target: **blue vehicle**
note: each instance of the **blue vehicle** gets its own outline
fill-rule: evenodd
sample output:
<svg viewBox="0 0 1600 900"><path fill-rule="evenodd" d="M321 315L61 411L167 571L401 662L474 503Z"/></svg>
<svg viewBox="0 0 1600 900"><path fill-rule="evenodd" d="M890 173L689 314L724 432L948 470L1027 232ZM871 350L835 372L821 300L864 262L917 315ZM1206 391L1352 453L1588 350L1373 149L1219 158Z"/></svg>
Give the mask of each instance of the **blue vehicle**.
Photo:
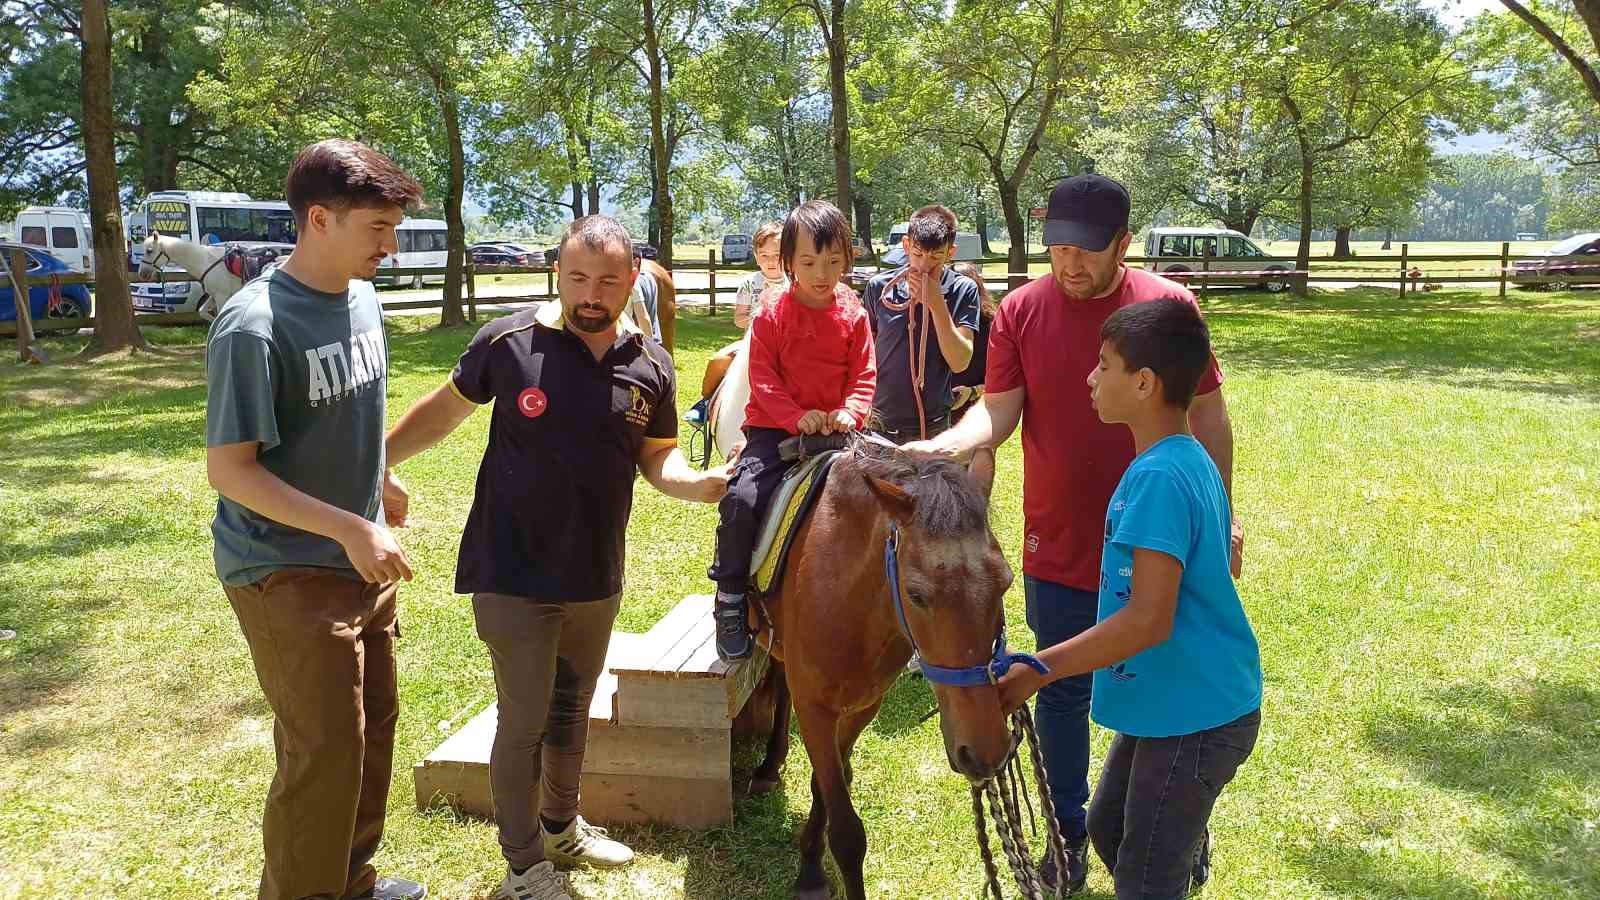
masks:
<svg viewBox="0 0 1600 900"><path fill-rule="evenodd" d="M83 317L91 315L92 307L89 291L84 284L60 285L52 298L52 285L31 283L32 279L47 278L51 275L73 274L73 270L65 262L39 249L12 242L0 242L0 322L17 320L15 293L10 276L9 267L13 251L20 250L26 255L28 267L30 312L34 321L50 318L60 319Z"/></svg>

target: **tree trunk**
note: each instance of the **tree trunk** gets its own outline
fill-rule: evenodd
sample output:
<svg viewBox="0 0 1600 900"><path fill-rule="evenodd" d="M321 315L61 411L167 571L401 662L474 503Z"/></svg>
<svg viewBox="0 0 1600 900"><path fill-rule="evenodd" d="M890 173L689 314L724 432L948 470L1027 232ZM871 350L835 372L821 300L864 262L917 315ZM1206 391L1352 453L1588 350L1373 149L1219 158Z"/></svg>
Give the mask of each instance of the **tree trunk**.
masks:
<svg viewBox="0 0 1600 900"><path fill-rule="evenodd" d="M979 191L975 209L975 227L980 238L981 253L986 256L992 254L988 233L988 227L987 208Z"/></svg>
<svg viewBox="0 0 1600 900"><path fill-rule="evenodd" d="M1335 227L1335 245L1332 256L1337 259L1348 259L1354 256L1350 246L1350 241L1352 226L1343 225Z"/></svg>
<svg viewBox="0 0 1600 900"><path fill-rule="evenodd" d="M854 205L855 234L861 241L868 255L873 255L871 201L870 196L864 193L853 194L852 200Z"/></svg>
<svg viewBox="0 0 1600 900"><path fill-rule="evenodd" d="M1299 191L1299 238L1296 259L1296 270L1303 273L1309 271L1310 246L1312 234L1312 207L1313 161L1309 148L1302 137L1301 146L1301 173ZM1307 294L1309 282L1302 278L1298 278L1293 281L1295 293L1303 296Z"/></svg>
<svg viewBox="0 0 1600 900"><path fill-rule="evenodd" d="M854 208L851 199L851 176L848 98L846 81L847 45L845 26L845 0L831 0L830 21L822 24L828 49L831 104L831 136L833 147L835 187L835 203L846 215Z"/></svg>
<svg viewBox="0 0 1600 900"><path fill-rule="evenodd" d="M586 112L586 128L580 135L580 142L583 152L583 158L587 165L589 175L587 184L588 196L587 207L591 213L600 213L600 186L598 168L595 163L592 132L594 112L592 100Z"/></svg>
<svg viewBox="0 0 1600 900"><path fill-rule="evenodd" d="M172 76L165 58L168 34L160 14L144 18L133 55L139 64L135 71L149 82L150 89L141 91L134 107L139 122L134 132L137 139L141 172L140 185L145 194L176 188L177 148L177 135L172 123L172 110L163 84L164 76Z"/></svg>
<svg viewBox="0 0 1600 900"><path fill-rule="evenodd" d="M82 125L95 252L95 328L86 352L96 354L130 348L149 349L133 318L119 202L114 140L115 120L112 105L112 53L106 0L84 0L82 7L82 46L81 71Z"/></svg>
<svg viewBox="0 0 1600 900"><path fill-rule="evenodd" d="M1381 250L1387 251L1392 249L1393 230L1392 228L1386 229L1384 241L1382 245Z"/></svg>
<svg viewBox="0 0 1600 900"><path fill-rule="evenodd" d="M455 92L445 87L440 79L439 95L449 148L449 179L446 204L448 254L440 324L447 326L464 324L466 320L461 301L463 283L465 252L465 235L462 209L464 194L464 154Z"/></svg>
<svg viewBox="0 0 1600 900"><path fill-rule="evenodd" d="M1246 235L1250 235L1260 216L1260 209L1255 209L1247 210L1237 230Z"/></svg>
<svg viewBox="0 0 1600 900"><path fill-rule="evenodd" d="M656 245L658 249L657 263L670 271L673 263L674 218L669 179L670 161L665 132L662 63L658 27L654 0L643 0L643 30L648 69L652 169L656 188L655 202L659 235Z"/></svg>
<svg viewBox="0 0 1600 900"><path fill-rule="evenodd" d="M1010 240L1008 255L1008 290L1017 289L1028 282L1027 238L1026 221L1021 210L1017 191L1003 180L997 187Z"/></svg>

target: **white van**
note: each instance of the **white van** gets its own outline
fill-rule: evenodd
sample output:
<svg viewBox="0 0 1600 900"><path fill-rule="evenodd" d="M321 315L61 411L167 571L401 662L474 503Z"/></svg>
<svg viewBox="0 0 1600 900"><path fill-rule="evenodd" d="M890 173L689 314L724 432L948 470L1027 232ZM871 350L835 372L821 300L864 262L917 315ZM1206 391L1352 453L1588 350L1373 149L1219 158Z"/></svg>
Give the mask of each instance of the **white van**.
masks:
<svg viewBox="0 0 1600 900"><path fill-rule="evenodd" d="M136 272L142 261L144 240L151 231L191 242L214 246L222 244L295 244L297 237L294 215L285 201L253 200L248 194L233 192L193 191L174 190L154 192L147 196L125 220L130 244L129 257L131 269ZM199 283L182 281L169 283L135 283L129 286L135 310L162 312L191 312L197 310L203 291ZM168 273L181 274L181 268L168 267Z"/></svg>
<svg viewBox="0 0 1600 900"><path fill-rule="evenodd" d="M24 209L17 215L15 223L15 238L19 243L41 249L58 258L77 273L92 273L94 268L93 242L88 215L76 208L31 206Z"/></svg>
<svg viewBox="0 0 1600 900"><path fill-rule="evenodd" d="M880 259L882 265L886 267L897 267L905 265L905 255L901 242L909 227L909 222L902 222L891 229L885 244L885 250ZM951 261L975 261L982 258L982 242L978 233L956 232L954 252Z"/></svg>
<svg viewBox="0 0 1600 900"><path fill-rule="evenodd" d="M442 284L445 279L443 268L447 262L448 240L446 221L438 219L413 219L407 218L396 227L397 253L383 259L373 284L407 284L414 289L422 288L426 284ZM382 270L387 267L438 267L440 273L427 275L385 276Z"/></svg>
<svg viewBox="0 0 1600 900"><path fill-rule="evenodd" d="M1147 261L1144 268L1186 284L1194 273L1203 269L1199 258L1207 258L1205 285L1253 286L1274 293L1287 289L1291 284L1285 276L1294 270L1294 260L1270 256L1244 234L1231 229L1198 227L1156 227L1148 231L1144 244Z"/></svg>

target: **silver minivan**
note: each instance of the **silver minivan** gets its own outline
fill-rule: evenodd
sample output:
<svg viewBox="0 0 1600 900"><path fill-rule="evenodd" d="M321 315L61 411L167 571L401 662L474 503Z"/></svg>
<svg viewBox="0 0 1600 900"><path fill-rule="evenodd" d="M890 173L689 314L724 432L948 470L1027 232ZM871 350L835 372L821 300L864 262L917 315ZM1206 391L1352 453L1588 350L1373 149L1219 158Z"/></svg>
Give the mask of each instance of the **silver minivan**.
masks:
<svg viewBox="0 0 1600 900"><path fill-rule="evenodd" d="M1244 234L1231 229L1191 227L1160 227L1150 229L1144 242L1146 261L1144 268L1181 282L1189 282L1191 274L1203 268L1197 258L1210 257L1203 267L1209 273L1204 281L1206 285L1258 286L1273 293L1285 290L1290 284L1288 277L1274 277L1274 272L1286 276L1294 270L1294 260L1270 256Z"/></svg>
<svg viewBox="0 0 1600 900"><path fill-rule="evenodd" d="M752 239L750 235L742 234L729 234L722 237L721 260L726 263L735 264L750 262L753 258Z"/></svg>

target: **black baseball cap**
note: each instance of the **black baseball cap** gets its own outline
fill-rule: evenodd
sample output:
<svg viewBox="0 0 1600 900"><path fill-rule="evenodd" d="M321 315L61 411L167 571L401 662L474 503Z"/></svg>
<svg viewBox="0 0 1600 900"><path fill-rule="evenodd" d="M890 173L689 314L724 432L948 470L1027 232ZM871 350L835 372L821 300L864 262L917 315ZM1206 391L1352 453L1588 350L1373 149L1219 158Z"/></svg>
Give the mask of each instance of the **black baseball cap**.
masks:
<svg viewBox="0 0 1600 900"><path fill-rule="evenodd" d="M1099 174L1085 174L1064 179L1053 190L1049 199L1043 229L1044 245L1072 245L1091 252L1103 251L1118 233L1129 225L1130 197L1125 187L1115 180Z"/></svg>

